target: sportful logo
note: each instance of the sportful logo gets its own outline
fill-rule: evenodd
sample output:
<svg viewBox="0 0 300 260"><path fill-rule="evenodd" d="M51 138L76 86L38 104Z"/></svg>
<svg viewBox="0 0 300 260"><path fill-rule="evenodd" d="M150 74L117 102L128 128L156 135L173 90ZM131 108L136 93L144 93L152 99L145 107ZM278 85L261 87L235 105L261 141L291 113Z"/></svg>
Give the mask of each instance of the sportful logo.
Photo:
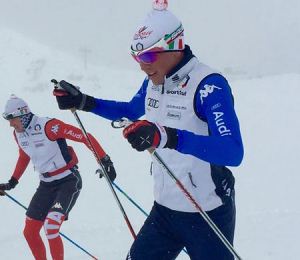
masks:
<svg viewBox="0 0 300 260"><path fill-rule="evenodd" d="M178 90L168 90L167 89L166 94L175 95L186 96L187 91L186 93L186 91Z"/></svg>
<svg viewBox="0 0 300 260"><path fill-rule="evenodd" d="M147 102L148 100L147 104L149 107L158 108L159 106L159 100L158 100L152 98L148 98Z"/></svg>
<svg viewBox="0 0 300 260"><path fill-rule="evenodd" d="M51 132L53 132L56 136L57 134L57 133L59 130L59 124L57 124L51 127Z"/></svg>
<svg viewBox="0 0 300 260"><path fill-rule="evenodd" d="M220 89L223 89L214 85L205 85L203 90L202 88L200 91L200 96L201 104L203 104L203 99L207 97L209 94L213 93L214 89L222 90Z"/></svg>
<svg viewBox="0 0 300 260"><path fill-rule="evenodd" d="M227 126L225 124L223 117L224 113L222 112L213 112L213 113L215 117L214 119L219 132L221 136L224 136L231 135L231 130L227 128Z"/></svg>
<svg viewBox="0 0 300 260"><path fill-rule="evenodd" d="M149 27L144 26L143 27L138 30L138 31L134 36L134 40L142 39L140 40L142 40L148 37L152 34L153 31L147 31L147 28Z"/></svg>

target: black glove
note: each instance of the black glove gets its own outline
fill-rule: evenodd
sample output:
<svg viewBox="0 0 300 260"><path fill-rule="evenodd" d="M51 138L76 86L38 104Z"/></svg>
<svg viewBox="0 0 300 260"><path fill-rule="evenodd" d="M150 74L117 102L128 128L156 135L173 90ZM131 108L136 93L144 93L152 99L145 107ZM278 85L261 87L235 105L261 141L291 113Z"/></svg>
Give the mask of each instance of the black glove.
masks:
<svg viewBox="0 0 300 260"><path fill-rule="evenodd" d="M108 176L112 182L114 181L116 177L116 173L113 163L108 155L104 155L106 156L101 159L101 163L104 167L108 175ZM100 175L99 175L101 179L104 176L102 172L101 171L100 169Z"/></svg>
<svg viewBox="0 0 300 260"><path fill-rule="evenodd" d="M85 111L89 111L93 110L96 106L96 103L94 97L83 94L78 88L71 84L63 80L58 83L58 88L54 88L53 95L57 97L56 98L59 108L63 110L74 108Z"/></svg>
<svg viewBox="0 0 300 260"><path fill-rule="evenodd" d="M4 183L0 184L0 196L1 196L5 195L4 191L10 190L14 188L16 188L14 187L18 184L18 180L13 177L11 177L11 179L7 182L9 183Z"/></svg>
<svg viewBox="0 0 300 260"><path fill-rule="evenodd" d="M134 122L123 130L123 134L124 136L132 146L132 147L138 151L143 151L150 148L165 148L176 149L177 144L178 140L177 134L177 130L173 128L165 127L150 122L146 120L139 120Z"/></svg>

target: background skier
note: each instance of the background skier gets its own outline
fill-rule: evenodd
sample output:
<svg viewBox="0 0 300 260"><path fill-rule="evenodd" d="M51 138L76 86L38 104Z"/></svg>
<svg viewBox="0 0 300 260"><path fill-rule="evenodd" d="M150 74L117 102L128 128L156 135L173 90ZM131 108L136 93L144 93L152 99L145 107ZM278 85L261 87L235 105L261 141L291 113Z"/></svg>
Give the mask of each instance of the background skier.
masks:
<svg viewBox="0 0 300 260"><path fill-rule="evenodd" d="M46 260L46 250L40 235L40 231L43 225L49 244L52 258L56 260L62 260L64 256L63 244L59 232L61 226L64 220L68 218L69 213L75 204L82 187L82 181L78 169L78 159L73 149L66 144L66 139L83 143L90 148L81 130L71 125L65 123L57 119L52 119L44 117L40 117L32 113L26 102L20 98L12 95L6 104L3 117L9 121L10 126L14 128L14 136L19 148L19 155L14 172L8 182L0 184L0 195L5 195L5 191L15 188L31 160L34 168L39 174L40 182L39 186L32 199L26 213L25 227L23 232L29 246L35 259L40 260ZM95 138L89 134L89 137L111 180L115 179L116 173L112 162Z"/></svg>

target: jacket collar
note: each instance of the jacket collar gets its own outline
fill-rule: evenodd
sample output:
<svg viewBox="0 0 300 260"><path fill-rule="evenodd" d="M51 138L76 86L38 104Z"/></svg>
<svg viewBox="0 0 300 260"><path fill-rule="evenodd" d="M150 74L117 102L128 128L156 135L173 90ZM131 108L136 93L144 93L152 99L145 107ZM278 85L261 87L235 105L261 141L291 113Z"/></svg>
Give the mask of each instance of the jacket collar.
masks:
<svg viewBox="0 0 300 260"><path fill-rule="evenodd" d="M34 127L37 121L38 117L35 115L34 114L31 120L26 129L26 131L33 129L34 129Z"/></svg>
<svg viewBox="0 0 300 260"><path fill-rule="evenodd" d="M198 61L196 57L193 54L188 45L187 44L184 50L184 57L166 76L164 84L165 87L168 88L168 86L172 86L173 84L180 83L190 72Z"/></svg>

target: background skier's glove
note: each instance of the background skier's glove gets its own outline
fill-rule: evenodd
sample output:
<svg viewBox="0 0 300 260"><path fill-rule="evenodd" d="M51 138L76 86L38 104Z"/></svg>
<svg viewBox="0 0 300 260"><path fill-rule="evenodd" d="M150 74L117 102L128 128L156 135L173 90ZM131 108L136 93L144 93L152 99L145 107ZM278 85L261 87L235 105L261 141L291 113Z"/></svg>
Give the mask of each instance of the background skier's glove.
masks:
<svg viewBox="0 0 300 260"><path fill-rule="evenodd" d="M124 136L132 146L132 147L138 151L143 151L150 148L166 148L175 149L177 145L177 130L173 128L165 127L150 122L146 120L139 120L134 122L123 130L123 134Z"/></svg>
<svg viewBox="0 0 300 260"><path fill-rule="evenodd" d="M59 108L63 110L68 109L74 108L85 111L90 111L95 108L96 104L94 97L89 96L82 93L78 88L71 84L63 80L58 83L58 88L54 88L53 95L57 97L56 98Z"/></svg>
<svg viewBox="0 0 300 260"><path fill-rule="evenodd" d="M1 196L5 195L4 191L10 190L14 188L16 188L14 187L18 184L18 180L13 177L7 182L9 183L4 183L0 184L0 196Z"/></svg>
<svg viewBox="0 0 300 260"><path fill-rule="evenodd" d="M113 163L108 155L104 155L106 156L101 159L101 162L105 169L109 177L112 182L114 181L116 177L116 173ZM105 175L101 174L100 173L100 178L101 178Z"/></svg>

